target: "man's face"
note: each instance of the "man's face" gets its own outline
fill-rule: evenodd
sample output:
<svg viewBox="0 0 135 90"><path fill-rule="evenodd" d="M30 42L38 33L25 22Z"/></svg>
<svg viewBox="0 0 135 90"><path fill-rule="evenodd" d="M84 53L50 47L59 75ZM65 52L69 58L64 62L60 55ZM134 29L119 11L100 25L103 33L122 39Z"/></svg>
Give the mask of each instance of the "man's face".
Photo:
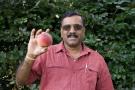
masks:
<svg viewBox="0 0 135 90"><path fill-rule="evenodd" d="M84 37L85 33L85 27L83 25L82 20L80 16L74 15L76 16L67 17L63 19L61 27L61 36L64 42L65 45L66 43L66 45L71 47L75 47L80 45Z"/></svg>

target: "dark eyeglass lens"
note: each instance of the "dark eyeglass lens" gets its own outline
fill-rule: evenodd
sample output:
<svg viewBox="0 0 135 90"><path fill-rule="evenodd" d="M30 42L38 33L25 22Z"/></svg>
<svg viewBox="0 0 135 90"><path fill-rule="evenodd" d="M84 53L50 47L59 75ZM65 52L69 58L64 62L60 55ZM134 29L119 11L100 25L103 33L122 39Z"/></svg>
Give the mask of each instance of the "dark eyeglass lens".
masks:
<svg viewBox="0 0 135 90"><path fill-rule="evenodd" d="M78 24L75 24L74 27L75 30L81 30L82 28L82 26Z"/></svg>
<svg viewBox="0 0 135 90"><path fill-rule="evenodd" d="M63 30L70 30L71 26L72 25L65 25L61 28L63 28Z"/></svg>
<svg viewBox="0 0 135 90"><path fill-rule="evenodd" d="M76 24L74 24L73 26L75 30L81 30L82 29L82 25ZM72 26L73 25L64 25L63 27L62 25L63 30L70 30Z"/></svg>

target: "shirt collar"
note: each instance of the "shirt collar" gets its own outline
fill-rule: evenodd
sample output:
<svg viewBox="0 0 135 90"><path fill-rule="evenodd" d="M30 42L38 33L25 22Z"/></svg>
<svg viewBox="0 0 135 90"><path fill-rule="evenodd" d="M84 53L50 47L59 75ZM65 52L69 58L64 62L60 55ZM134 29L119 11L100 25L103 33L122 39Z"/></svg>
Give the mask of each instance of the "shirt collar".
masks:
<svg viewBox="0 0 135 90"><path fill-rule="evenodd" d="M65 50L64 46L63 41L61 42L57 45L56 52L57 53L61 51L64 51Z"/></svg>
<svg viewBox="0 0 135 90"><path fill-rule="evenodd" d="M82 44L82 49L83 49L81 53L81 55L89 54L93 51L91 49L87 47L83 42ZM56 49L56 53L63 51L65 52L66 51L64 46L63 41L59 43Z"/></svg>

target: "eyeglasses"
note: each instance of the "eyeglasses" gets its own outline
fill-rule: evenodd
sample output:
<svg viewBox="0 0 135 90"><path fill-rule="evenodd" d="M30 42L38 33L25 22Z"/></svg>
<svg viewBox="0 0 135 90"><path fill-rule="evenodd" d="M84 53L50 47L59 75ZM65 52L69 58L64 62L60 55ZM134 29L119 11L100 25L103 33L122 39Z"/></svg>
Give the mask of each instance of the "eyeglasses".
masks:
<svg viewBox="0 0 135 90"><path fill-rule="evenodd" d="M73 25L73 28L77 31L82 29L84 27L82 25L76 24L72 24L74 25L66 24L68 25L64 25L63 24L62 29L66 31L70 30Z"/></svg>

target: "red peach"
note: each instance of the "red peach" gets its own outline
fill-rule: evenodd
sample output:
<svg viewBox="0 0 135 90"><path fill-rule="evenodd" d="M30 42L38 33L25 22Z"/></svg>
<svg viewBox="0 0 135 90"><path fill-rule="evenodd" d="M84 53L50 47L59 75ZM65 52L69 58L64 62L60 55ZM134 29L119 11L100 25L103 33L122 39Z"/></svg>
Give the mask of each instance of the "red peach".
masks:
<svg viewBox="0 0 135 90"><path fill-rule="evenodd" d="M46 47L52 45L53 42L52 37L49 33L45 32L43 32L37 36L37 42L39 46Z"/></svg>

